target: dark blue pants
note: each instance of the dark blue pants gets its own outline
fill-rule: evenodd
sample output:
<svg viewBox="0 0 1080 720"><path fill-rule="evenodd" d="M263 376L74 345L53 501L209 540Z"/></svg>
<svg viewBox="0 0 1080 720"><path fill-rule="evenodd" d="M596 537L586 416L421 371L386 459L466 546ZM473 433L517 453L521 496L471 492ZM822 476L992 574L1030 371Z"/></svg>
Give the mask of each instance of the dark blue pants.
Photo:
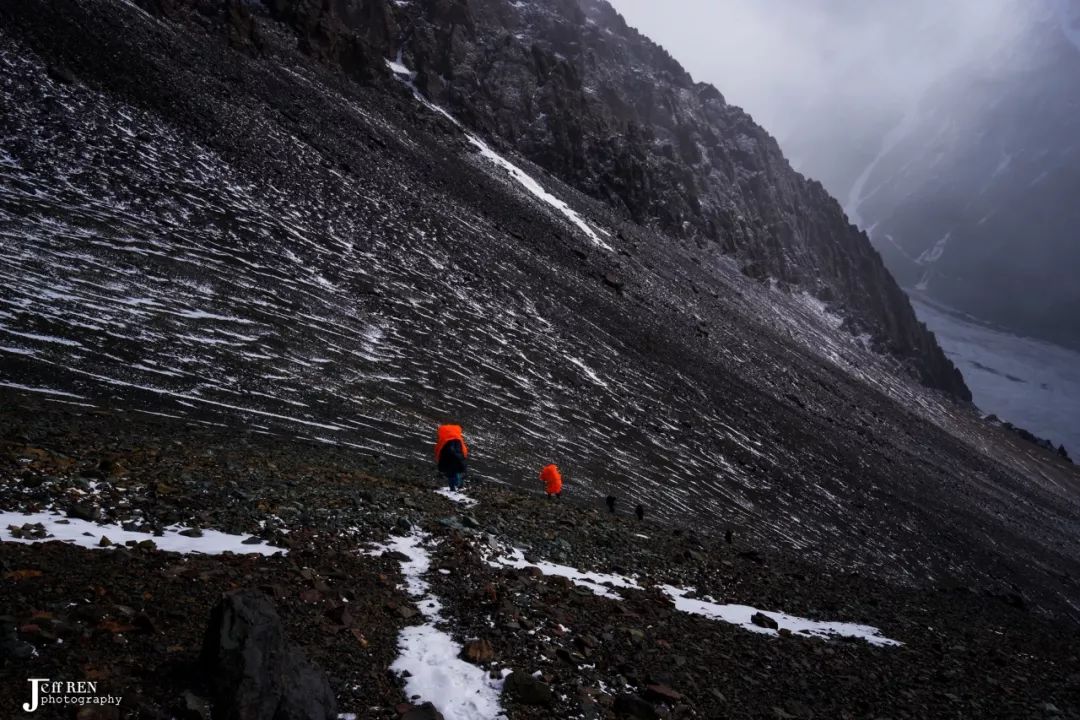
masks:
<svg viewBox="0 0 1080 720"><path fill-rule="evenodd" d="M464 478L462 473L453 472L451 473L445 473L449 484L449 489L452 491L460 490L463 486L464 482Z"/></svg>

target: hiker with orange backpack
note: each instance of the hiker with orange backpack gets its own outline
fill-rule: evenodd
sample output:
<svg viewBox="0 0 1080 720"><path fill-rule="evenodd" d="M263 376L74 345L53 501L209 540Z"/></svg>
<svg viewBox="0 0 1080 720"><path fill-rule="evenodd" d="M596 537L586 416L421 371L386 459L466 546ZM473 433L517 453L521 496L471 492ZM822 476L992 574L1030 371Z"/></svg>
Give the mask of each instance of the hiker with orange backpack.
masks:
<svg viewBox="0 0 1080 720"><path fill-rule="evenodd" d="M445 424L439 426L437 433L437 441L435 447L435 456L438 470L447 478L450 491L456 491L462 489L464 482L464 476L467 471L468 448L464 440L460 425Z"/></svg>
<svg viewBox="0 0 1080 720"><path fill-rule="evenodd" d="M540 470L540 480L544 483L546 492L549 498L559 499L561 497L562 485L562 477L556 465L554 464L548 464Z"/></svg>

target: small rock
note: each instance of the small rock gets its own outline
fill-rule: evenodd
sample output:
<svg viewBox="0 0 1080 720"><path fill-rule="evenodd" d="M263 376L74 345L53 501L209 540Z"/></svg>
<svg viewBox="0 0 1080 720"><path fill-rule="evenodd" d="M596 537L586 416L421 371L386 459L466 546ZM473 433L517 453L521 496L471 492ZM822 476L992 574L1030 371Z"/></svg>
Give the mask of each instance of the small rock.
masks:
<svg viewBox="0 0 1080 720"><path fill-rule="evenodd" d="M779 628L778 622L772 618L760 612L756 612L751 618L751 622L755 625L764 628L776 630Z"/></svg>
<svg viewBox="0 0 1080 720"><path fill-rule="evenodd" d="M203 536L202 530L196 527L192 527L178 532L179 535L192 538L198 538Z"/></svg>
<svg viewBox="0 0 1080 720"><path fill-rule="evenodd" d="M646 687L645 696L648 700L655 702L662 702L672 704L682 700L683 696L666 685L660 684L651 684Z"/></svg>
<svg viewBox="0 0 1080 720"><path fill-rule="evenodd" d="M211 720L211 710L208 702L205 698L201 697L190 691L185 691L182 697L187 720Z"/></svg>
<svg viewBox="0 0 1080 720"><path fill-rule="evenodd" d="M494 650L491 644L488 640L482 638L467 642L464 646L461 653L462 659L475 664L480 664L490 662L494 657Z"/></svg>
<svg viewBox="0 0 1080 720"><path fill-rule="evenodd" d="M79 503L70 507L67 512L68 517L79 519L92 522L101 519L101 510L88 503Z"/></svg>
<svg viewBox="0 0 1080 720"><path fill-rule="evenodd" d="M325 613L328 619L336 625L345 626L350 626L353 622L353 618L346 605L341 605L328 609Z"/></svg>
<svg viewBox="0 0 1080 720"><path fill-rule="evenodd" d="M519 671L514 671L506 679L504 685L504 693L521 704L537 706L550 706L553 701L553 695L550 686L526 673Z"/></svg>
<svg viewBox="0 0 1080 720"><path fill-rule="evenodd" d="M100 539L98 546L101 547L110 547L113 543L108 537L103 535Z"/></svg>

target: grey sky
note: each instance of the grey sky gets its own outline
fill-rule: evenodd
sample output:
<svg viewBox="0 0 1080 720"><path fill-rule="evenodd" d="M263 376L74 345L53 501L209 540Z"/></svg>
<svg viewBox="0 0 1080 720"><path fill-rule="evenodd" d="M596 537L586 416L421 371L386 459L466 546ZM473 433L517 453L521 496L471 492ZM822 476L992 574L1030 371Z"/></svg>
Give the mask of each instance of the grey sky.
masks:
<svg viewBox="0 0 1080 720"><path fill-rule="evenodd" d="M828 108L842 107L845 116L864 111L869 122L881 123L884 117L899 117L929 84L962 64L969 67L988 54L999 52L1017 26L1018 15L1044 0L674 0L609 0L629 23L663 46L698 79L716 85L732 103L745 108L780 141L797 166L800 143L807 143L814 123L836 123Z"/></svg>

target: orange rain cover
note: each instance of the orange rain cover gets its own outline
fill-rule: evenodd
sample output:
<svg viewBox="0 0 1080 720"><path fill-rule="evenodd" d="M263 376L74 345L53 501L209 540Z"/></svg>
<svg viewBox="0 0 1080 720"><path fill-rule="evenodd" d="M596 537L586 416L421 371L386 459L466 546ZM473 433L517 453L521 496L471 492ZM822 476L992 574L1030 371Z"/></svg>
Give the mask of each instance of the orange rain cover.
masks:
<svg viewBox="0 0 1080 720"><path fill-rule="evenodd" d="M463 437L461 426L448 424L439 426L437 434L437 441L435 447L435 456L436 462L438 462L441 452L445 444L452 440L457 440L461 442L463 454L467 459L468 455L468 449Z"/></svg>
<svg viewBox="0 0 1080 720"><path fill-rule="evenodd" d="M562 478L557 466L553 464L549 464L542 469L540 473L540 478L545 484L545 489L548 494L557 494L561 492L562 486Z"/></svg>

